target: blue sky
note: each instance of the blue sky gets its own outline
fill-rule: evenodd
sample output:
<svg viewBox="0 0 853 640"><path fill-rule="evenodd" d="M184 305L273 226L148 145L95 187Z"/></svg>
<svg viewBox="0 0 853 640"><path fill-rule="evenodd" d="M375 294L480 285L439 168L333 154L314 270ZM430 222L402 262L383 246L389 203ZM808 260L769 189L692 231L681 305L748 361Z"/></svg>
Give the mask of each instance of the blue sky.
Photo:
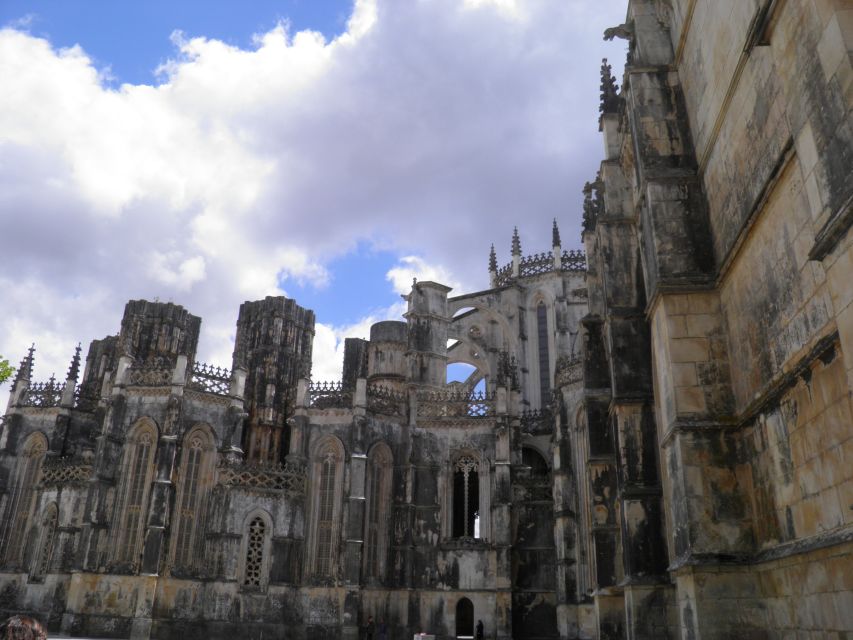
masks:
<svg viewBox="0 0 853 640"><path fill-rule="evenodd" d="M55 47L82 46L100 68L109 67L116 83L153 84L157 82L154 71L174 53L170 39L173 32L182 31L189 37L201 36L219 40L243 48L251 47L253 35L271 30L279 21L288 21L295 32L305 29L319 31L329 40L344 31L351 11L351 0L253 0L246 2L211 0L148 0L142 1L112 0L4 0L0 5L0 25L15 24L25 26L32 35L48 38Z"/></svg>
<svg viewBox="0 0 853 640"><path fill-rule="evenodd" d="M512 228L518 225L525 254L550 249L551 220L557 217L565 248L580 248L581 186L593 177L603 154L597 125L600 58L609 57L619 78L625 43L601 41L603 30L624 20L625 0L374 0L206 1L4 0L0 12L0 224L4 269L0 276L0 298L13 313L0 316L0 353L17 363L31 342L37 343L36 378L64 371L76 344L116 332L127 299L173 300L203 318L199 357L207 362L229 366L237 311L241 302L284 293L317 313L314 378L338 377L344 337L367 337L371 322L400 316L412 278L439 280L461 293L486 287L488 247L494 242L501 265L508 260Z"/></svg>

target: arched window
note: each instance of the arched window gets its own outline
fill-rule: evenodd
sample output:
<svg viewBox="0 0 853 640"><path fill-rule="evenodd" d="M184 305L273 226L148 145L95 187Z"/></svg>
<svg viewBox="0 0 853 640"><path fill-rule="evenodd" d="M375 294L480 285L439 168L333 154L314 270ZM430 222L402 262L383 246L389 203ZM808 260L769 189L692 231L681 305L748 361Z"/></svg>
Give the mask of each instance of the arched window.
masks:
<svg viewBox="0 0 853 640"><path fill-rule="evenodd" d="M314 576L324 578L334 578L334 572L341 508L343 450L338 440L329 438L317 447L312 458L312 523L309 567Z"/></svg>
<svg viewBox="0 0 853 640"><path fill-rule="evenodd" d="M269 550L268 543L271 533L270 523L262 515L258 514L250 518L247 522L244 539L243 574L242 585L249 588L262 589L266 586L268 574L267 570Z"/></svg>
<svg viewBox="0 0 853 640"><path fill-rule="evenodd" d="M388 550L388 534L389 508L391 501L392 460L390 451L386 445L380 444L372 448L368 458L367 469L365 540L365 554L364 558L366 578L382 579L385 575L385 569Z"/></svg>
<svg viewBox="0 0 853 640"><path fill-rule="evenodd" d="M452 533L453 537L459 537L480 538L480 510L479 461L470 455L463 455L458 458L454 466L453 475L453 512Z"/></svg>
<svg viewBox="0 0 853 640"><path fill-rule="evenodd" d="M7 541L3 556L7 564L20 565L23 561L23 548L36 495L36 487L40 477L41 467L47 448L47 439L40 433L33 433L28 437L23 446L18 460L9 498L1 539Z"/></svg>
<svg viewBox="0 0 853 640"><path fill-rule="evenodd" d="M456 638L474 638L474 609L473 604L469 598L461 598L458 602L456 608Z"/></svg>
<svg viewBox="0 0 853 640"><path fill-rule="evenodd" d="M537 306L536 314L537 318L538 367L539 371L540 401L540 407L544 407L548 402L550 394L550 368L549 345L549 337L547 313L547 308L544 302L540 301Z"/></svg>
<svg viewBox="0 0 853 640"><path fill-rule="evenodd" d="M34 578L42 578L49 572L55 541L55 535L58 517L58 509L56 503L51 503L45 508L42 520L38 540L31 570L31 576Z"/></svg>
<svg viewBox="0 0 853 640"><path fill-rule="evenodd" d="M522 447L522 461L523 465L529 468L531 478L548 480L549 476L549 467L544 457L537 451L530 447Z"/></svg>
<svg viewBox="0 0 853 640"><path fill-rule="evenodd" d="M135 567L141 551L148 500L153 475L157 436L157 430L149 420L142 420L133 429L125 444L121 467L124 471L117 495L114 523L116 527L114 561L122 563L130 563Z"/></svg>
<svg viewBox="0 0 853 640"><path fill-rule="evenodd" d="M208 427L199 426L190 431L184 440L179 471L174 522L175 530L173 537L173 567L191 571L198 569L201 560L208 494L211 486L216 459L215 445Z"/></svg>

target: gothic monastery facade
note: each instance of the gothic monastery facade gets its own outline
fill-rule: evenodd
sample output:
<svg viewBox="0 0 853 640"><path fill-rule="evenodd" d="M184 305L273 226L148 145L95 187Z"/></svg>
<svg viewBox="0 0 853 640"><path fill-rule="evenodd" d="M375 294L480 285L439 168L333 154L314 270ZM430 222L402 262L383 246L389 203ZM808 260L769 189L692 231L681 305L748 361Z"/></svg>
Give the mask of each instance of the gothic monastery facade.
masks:
<svg viewBox="0 0 853 640"><path fill-rule="evenodd" d="M480 619L487 638L620 640L647 639L715 640L853 637L853 76L853 9L847 0L629 0L626 22L605 34L630 42L621 89L603 64L600 128L605 148L599 172L584 190L583 252L564 250L555 220L550 251L524 256L517 231L505 267L490 255L488 290L460 294L437 282L414 282L403 320L376 323L367 339L346 340L342 381L316 382L310 377L314 314L282 296L242 304L230 370L195 360L201 320L175 303L129 301L117 334L92 342L83 361L79 347L64 381L32 381L33 349L23 358L0 427L0 617L26 611L67 634L120 638L359 638L369 616L387 625L391 639L424 631L442 639L472 637ZM464 381L448 382L448 365L464 364L472 374Z"/></svg>

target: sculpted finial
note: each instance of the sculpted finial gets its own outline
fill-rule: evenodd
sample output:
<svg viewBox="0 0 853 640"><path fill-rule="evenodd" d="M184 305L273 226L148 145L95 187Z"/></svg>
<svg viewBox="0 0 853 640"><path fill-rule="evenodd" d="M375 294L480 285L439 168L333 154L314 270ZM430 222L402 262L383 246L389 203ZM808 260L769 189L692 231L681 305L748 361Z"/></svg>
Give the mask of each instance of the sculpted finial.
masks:
<svg viewBox="0 0 853 640"><path fill-rule="evenodd" d="M78 343L67 376L67 380L72 380L76 382L78 380L80 365L80 361L81 345L82 344Z"/></svg>
<svg viewBox="0 0 853 640"><path fill-rule="evenodd" d="M605 57L601 66L600 105L599 109L602 114L618 113L620 101L616 79L612 74L612 68Z"/></svg>

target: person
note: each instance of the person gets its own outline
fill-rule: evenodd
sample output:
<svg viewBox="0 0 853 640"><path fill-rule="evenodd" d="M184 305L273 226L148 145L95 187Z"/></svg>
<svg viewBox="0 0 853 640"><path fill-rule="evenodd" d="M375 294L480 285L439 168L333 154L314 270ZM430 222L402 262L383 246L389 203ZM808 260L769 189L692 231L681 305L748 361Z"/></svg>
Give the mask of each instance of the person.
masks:
<svg viewBox="0 0 853 640"><path fill-rule="evenodd" d="M375 628L376 626L372 616L369 616L367 622L365 630L365 640L374 640Z"/></svg>
<svg viewBox="0 0 853 640"><path fill-rule="evenodd" d="M476 640L483 640L484 636L484 625L482 620L478 620L476 627Z"/></svg>
<svg viewBox="0 0 853 640"><path fill-rule="evenodd" d="M47 640L47 633L38 621L30 617L26 616L17 615L11 617L0 625L0 640Z"/></svg>
<svg viewBox="0 0 853 640"><path fill-rule="evenodd" d="M387 640L387 625L384 620L385 619L380 619L378 627L378 640Z"/></svg>

